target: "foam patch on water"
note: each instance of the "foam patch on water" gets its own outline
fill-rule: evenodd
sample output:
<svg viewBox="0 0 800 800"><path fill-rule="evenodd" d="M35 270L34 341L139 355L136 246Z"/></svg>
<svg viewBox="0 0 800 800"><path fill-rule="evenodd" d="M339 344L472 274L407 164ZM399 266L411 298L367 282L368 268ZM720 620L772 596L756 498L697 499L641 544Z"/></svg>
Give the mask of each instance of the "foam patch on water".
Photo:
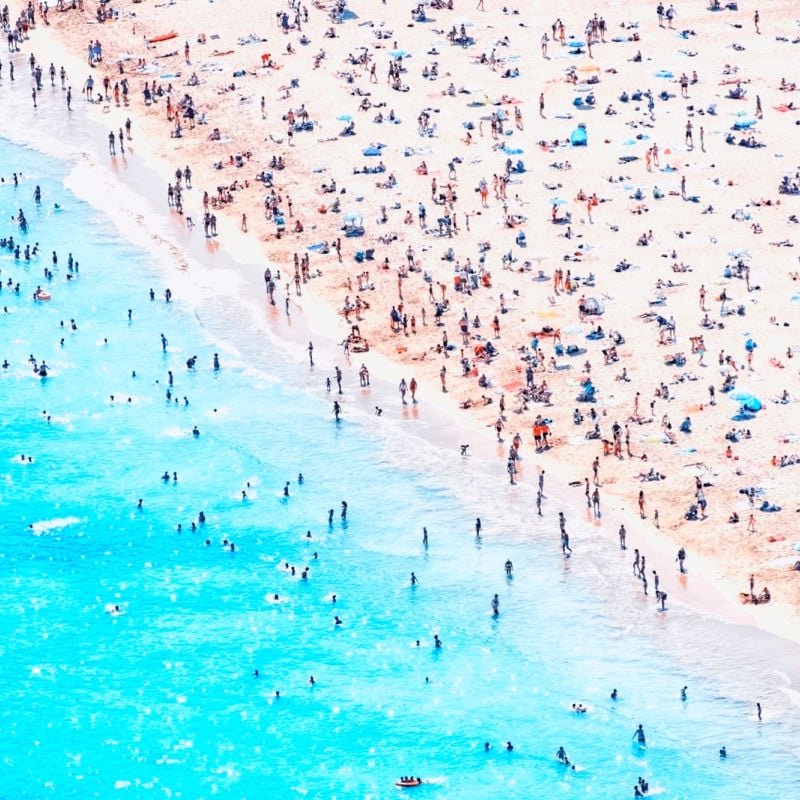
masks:
<svg viewBox="0 0 800 800"><path fill-rule="evenodd" d="M71 525L73 525L86 521L76 517L71 516L69 517L52 519L39 521L31 524L30 527L35 535L39 536L49 534L53 531L62 529Z"/></svg>

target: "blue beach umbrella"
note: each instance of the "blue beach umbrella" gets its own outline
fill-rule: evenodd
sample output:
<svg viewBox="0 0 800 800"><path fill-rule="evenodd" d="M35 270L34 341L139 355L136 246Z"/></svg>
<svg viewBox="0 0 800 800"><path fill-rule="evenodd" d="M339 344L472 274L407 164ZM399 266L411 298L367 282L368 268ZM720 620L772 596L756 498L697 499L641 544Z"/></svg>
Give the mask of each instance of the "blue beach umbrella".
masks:
<svg viewBox="0 0 800 800"><path fill-rule="evenodd" d="M733 400L739 402L741 406L749 411L758 411L763 407L761 402L758 398L751 394L746 392L734 392L727 395Z"/></svg>

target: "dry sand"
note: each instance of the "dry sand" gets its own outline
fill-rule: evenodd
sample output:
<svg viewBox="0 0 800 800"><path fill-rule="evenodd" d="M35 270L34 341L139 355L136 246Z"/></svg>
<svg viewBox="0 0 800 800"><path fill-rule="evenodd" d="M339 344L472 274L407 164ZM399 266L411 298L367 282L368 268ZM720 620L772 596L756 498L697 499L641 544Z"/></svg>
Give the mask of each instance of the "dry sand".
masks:
<svg viewBox="0 0 800 800"><path fill-rule="evenodd" d="M486 11L458 0L453 11L426 7L430 21L412 20L413 3L352 1L341 24L330 19L332 3L308 4L308 21L284 34L278 22L283 3L178 1L108 4L116 18L98 25L94 8L49 13L49 28L40 24L15 60L18 76L27 80L26 53L66 67L75 98L99 124L116 131L130 116L134 138L127 146L163 178L164 208L178 230L185 219L167 207L166 190L177 168L191 165L193 189L184 192L184 213L196 222L192 235L203 239L202 193L235 184L232 201L216 209L218 235L206 241L241 261L281 269L276 300L282 310L296 255L309 255L312 279L287 294L315 333L343 341L351 329L341 312L347 297L369 304L356 322L371 351L351 355L346 380L353 382L362 361L396 381L417 378L421 408L435 402L453 420L453 447L465 424L488 445L504 394L506 420L489 483L507 481L506 456L514 433L522 436L518 494L530 504L540 469L574 483L575 509L584 507L583 483L598 456L603 528L615 541L617 520L669 557L683 545L693 572L719 585L733 604L753 573L756 587L770 586L774 602L751 609L747 620L796 638L800 574L789 568L800 556L795 548L796 466L773 466L771 458L800 452L794 299L799 197L777 193L782 178L799 170L792 154L800 113L787 108L796 93L780 90L781 79L800 81L789 69L799 46L793 3L775 2L762 12L757 34L750 5L715 12L679 3L672 29L658 26L654 3L607 4L605 41L580 54L551 40L544 58L540 40L555 21L537 5L485 1ZM533 330L559 328L563 345L587 350L577 357L555 355L553 339L542 337L536 385L546 382L552 405L519 400ZM171 139L165 95L145 106L144 82L172 91L173 104L187 93L208 122ZM727 374L736 377L735 391L755 395L764 406L751 420L733 421L739 405L720 390ZM261 170L271 172L287 228L280 237L264 210ZM490 281L467 294L454 288L454 267L469 261L491 273ZM597 6L577 0L563 19L567 38L580 39ZM604 439L610 440L615 421L623 428L621 457L604 455L601 441L585 439L593 408ZM432 179L440 195L452 187L458 231L440 236L437 221L448 207L432 200ZM459 361L490 339L500 354L464 378ZM623 335L616 362L603 363L610 339L585 339L596 324ZM531 424L538 413L550 420L550 448L535 455ZM79 90L91 72L97 95L107 74L112 89L108 101L87 104ZM725 143L736 124L749 122L760 149ZM699 477L707 503L705 520L685 520ZM524 173L510 173L504 202L493 189L508 160L524 162ZM752 487L780 512L751 512L742 488ZM404 50L399 92L387 80L391 51ZM675 341L662 344L651 312L675 321ZM314 128L289 135L286 115L304 109ZM578 305L583 295L602 302L603 315L581 320ZM341 228L345 213L363 218L364 235L347 238ZM242 292L257 297L265 292L262 275L242 275ZM462 311L482 322L464 346L458 325ZM112 86L124 76L130 83L129 107L115 105ZM428 289L440 300L442 283L450 306L437 327ZM389 311L400 306L409 319L408 334L392 332ZM743 250L750 282L723 273ZM97 38L103 44L103 62L89 68L85 44ZM597 403L576 402L588 366ZM553 288L555 270L570 271L575 291ZM572 148L567 139L582 122L589 145ZM450 44L447 32L463 23L469 45ZM701 328L700 288L705 287L710 328ZM620 101L638 90L655 96L652 118L647 99ZM728 445L726 432L748 428L751 437ZM489 116L501 111L508 115L493 138ZM460 404L484 395L494 402L461 411ZM737 78L747 93L740 101L727 96ZM646 153L656 143L660 161L648 171ZM557 215L571 214L571 226L552 223L553 198ZM697 73L684 99L677 79ZM417 269L401 278L410 246ZM703 364L689 337L704 336ZM641 482L638 476L653 468L664 480ZM353 174L381 162L387 170L379 174ZM354 253L371 249L375 259L357 264ZM686 364L666 366L666 357L683 352ZM385 144L379 157L362 154L373 143ZM178 36L149 46L146 39L172 32ZM637 496L644 490L646 519L639 519ZM426 205L427 227L418 225L418 203ZM444 332L455 350L437 353ZM359 292L358 274L366 271L370 288ZM349 118L355 121L355 136L341 136ZM489 190L485 208L477 187L483 179ZM440 389L441 366L447 366L447 394ZM749 369L745 341L757 343ZM270 169L271 157L282 157L285 170ZM428 132L418 130L422 111L429 115ZM670 423L676 443L665 443L665 424ZM590 212L580 193L599 198ZM327 255L308 247L325 242L331 246ZM587 418L578 426L572 421L575 407ZM693 125L693 147L685 139L687 121ZM721 314L722 291L733 314ZM573 103L594 94L594 107ZM338 199L342 211L320 213ZM477 376L485 374L492 386L481 389ZM654 395L663 382L670 399ZM692 433L678 431L688 415ZM633 421L637 392L641 423ZM439 77L422 77L435 63ZM759 96L764 118L754 119ZM335 179L336 193L321 191ZM332 245L341 238L341 261ZM574 66L577 84L565 80ZM222 141L208 140L217 127ZM522 230L528 246L515 243Z"/></svg>

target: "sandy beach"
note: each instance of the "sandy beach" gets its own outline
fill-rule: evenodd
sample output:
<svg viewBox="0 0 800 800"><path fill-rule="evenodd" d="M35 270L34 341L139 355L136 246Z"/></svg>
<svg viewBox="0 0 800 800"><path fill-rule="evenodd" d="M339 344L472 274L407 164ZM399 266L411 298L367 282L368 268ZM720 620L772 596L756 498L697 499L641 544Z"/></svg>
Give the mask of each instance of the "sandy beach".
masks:
<svg viewBox="0 0 800 800"><path fill-rule="evenodd" d="M796 317L799 179L790 148L798 133L795 75L787 71L799 43L792 5L776 1L755 20L752 4L715 10L677 5L675 18L659 20L653 3L616 4L592 29L595 5L578 0L560 25L541 9L456 1L453 10L409 3L320 3L294 8L278 3L169 1L51 10L14 52L0 60L14 63L20 91L33 84L27 61L32 52L44 71L40 105L82 106L101 130L115 134L109 158L122 184L136 179L120 148L144 161L162 182L165 248L172 242L177 282L211 293L227 273L196 281L173 243L190 236L221 260L263 265L236 269L236 292L280 326L286 314L301 316L315 340L350 341L338 360L348 386L357 385L361 364L393 383L418 384L418 405L399 394L381 403L382 417L413 426L432 408L449 424L440 434L460 459L460 444L493 459L486 483L504 489L511 476L521 508L534 505L541 469L573 488L575 503L615 545L620 523L665 564L684 547L690 576L679 576L688 597L699 577L720 589L715 599L731 617L795 639L800 603L794 469L800 469ZM750 574L756 595L769 586L770 602L751 604ZM273 273L275 306L265 293L264 267ZM89 65L88 42L101 43L101 57ZM598 492L600 513L595 515L583 491ZM181 169L181 208L175 208L176 169ZM520 459L507 466L517 433ZM297 359L307 359L304 342L296 341Z"/></svg>

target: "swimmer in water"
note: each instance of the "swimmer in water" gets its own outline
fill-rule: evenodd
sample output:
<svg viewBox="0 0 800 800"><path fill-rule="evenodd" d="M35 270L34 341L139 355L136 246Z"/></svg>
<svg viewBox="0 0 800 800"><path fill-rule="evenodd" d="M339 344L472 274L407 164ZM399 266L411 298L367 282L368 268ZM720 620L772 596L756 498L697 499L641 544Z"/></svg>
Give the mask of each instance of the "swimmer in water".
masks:
<svg viewBox="0 0 800 800"><path fill-rule="evenodd" d="M566 765L570 765L570 761L565 750L563 746L560 746L556 753L556 758L562 763Z"/></svg>
<svg viewBox="0 0 800 800"><path fill-rule="evenodd" d="M645 735L642 724L639 724L637 728L632 737L636 739L638 744L642 746L646 746L646 742Z"/></svg>
<svg viewBox="0 0 800 800"><path fill-rule="evenodd" d="M610 698L615 701L618 697L618 693L616 688L614 688L611 693Z"/></svg>

